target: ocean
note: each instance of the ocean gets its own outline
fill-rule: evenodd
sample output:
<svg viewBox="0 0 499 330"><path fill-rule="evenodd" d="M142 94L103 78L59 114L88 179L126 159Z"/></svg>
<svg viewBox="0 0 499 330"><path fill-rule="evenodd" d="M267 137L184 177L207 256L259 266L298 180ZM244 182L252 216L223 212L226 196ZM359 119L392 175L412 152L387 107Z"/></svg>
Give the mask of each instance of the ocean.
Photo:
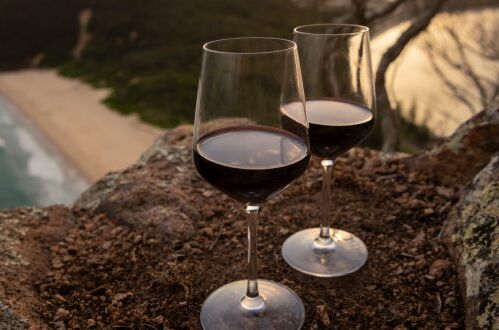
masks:
<svg viewBox="0 0 499 330"><path fill-rule="evenodd" d="M51 142L47 140L34 124L22 115L8 99L0 94L0 208L11 208L19 206L45 206L55 204L71 204L84 189L88 186L88 182L62 156Z"/></svg>

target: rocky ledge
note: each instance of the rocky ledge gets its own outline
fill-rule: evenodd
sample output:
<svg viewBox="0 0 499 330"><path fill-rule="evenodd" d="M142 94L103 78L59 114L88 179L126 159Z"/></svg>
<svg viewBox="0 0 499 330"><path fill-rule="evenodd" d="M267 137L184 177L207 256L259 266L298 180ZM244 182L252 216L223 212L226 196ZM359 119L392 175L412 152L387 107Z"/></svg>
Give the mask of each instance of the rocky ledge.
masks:
<svg viewBox="0 0 499 330"><path fill-rule="evenodd" d="M337 161L332 199L335 226L354 232L366 242L370 254L367 264L355 274L335 279L317 279L297 273L285 264L280 255L280 247L287 236L298 230L317 225L319 214L320 173L317 161L312 161L304 176L285 192L268 202L262 213L259 229L259 277L280 282L290 287L300 295L306 307L305 329L350 328L492 328L498 325L498 234L498 157L493 155L499 151L499 111L497 106L484 111L460 127L454 135L420 154L387 156L371 150L355 149ZM167 132L136 164L121 172L108 174L81 196L74 207L24 208L0 211L0 329L132 328L155 329L197 329L200 306L209 293L225 283L243 278L245 273L245 223L241 206L213 189L198 177L190 162L191 127L183 126Z"/></svg>

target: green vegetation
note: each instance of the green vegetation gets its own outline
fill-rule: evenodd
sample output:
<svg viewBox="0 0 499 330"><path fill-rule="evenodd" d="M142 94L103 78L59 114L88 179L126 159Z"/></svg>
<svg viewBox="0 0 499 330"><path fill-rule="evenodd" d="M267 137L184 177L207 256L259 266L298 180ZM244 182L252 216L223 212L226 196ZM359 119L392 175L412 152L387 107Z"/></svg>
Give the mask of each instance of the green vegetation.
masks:
<svg viewBox="0 0 499 330"><path fill-rule="evenodd" d="M111 87L112 93L105 103L124 113L138 113L142 120L163 127L169 127L192 121L195 105L197 84L200 66L202 44L210 40L238 36L270 36L292 38L292 27L313 21L314 10L307 8L299 8L288 0L186 0L182 1L166 0L108 0L104 1L44 0L31 1L21 0L0 0L0 12L14 12L16 17L0 22L0 41L10 53L0 55L0 69L26 65L30 58L42 52L45 56L42 65L60 67L61 74L81 78L97 86ZM77 62L71 59L70 51L75 44L78 34L77 18L79 11L85 8L92 8L93 14L89 29L93 37L83 54L83 59ZM19 27L21 31L16 38L11 32ZM18 10L24 5L27 11ZM21 38L28 42L20 43Z"/></svg>
<svg viewBox="0 0 499 330"><path fill-rule="evenodd" d="M0 46L0 70L29 67L35 57L43 58L40 64L47 67L58 67L62 74L84 80L96 86L110 88L112 93L105 101L109 106L123 113L137 113L142 120L163 127L172 127L182 123L191 123L193 118L203 43L210 40L238 36L268 36L292 38L292 28L298 25L327 20L344 13L324 12L318 13L315 7L297 7L291 0L143 0L0 0ZM89 28L92 37L79 62L73 59L71 52L77 41L79 31L78 14L85 8L91 9L93 13ZM411 141L400 148L412 151L415 146L428 141L430 136L425 128L418 128L402 119L403 142L409 136ZM381 132L378 126L366 144L378 148L381 144Z"/></svg>

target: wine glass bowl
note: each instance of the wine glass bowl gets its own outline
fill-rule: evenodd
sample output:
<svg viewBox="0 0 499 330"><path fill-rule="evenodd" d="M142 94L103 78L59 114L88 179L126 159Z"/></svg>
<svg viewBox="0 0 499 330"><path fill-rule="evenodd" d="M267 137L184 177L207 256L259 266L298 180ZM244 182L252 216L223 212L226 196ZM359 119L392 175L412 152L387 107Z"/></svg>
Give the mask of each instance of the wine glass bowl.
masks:
<svg viewBox="0 0 499 330"><path fill-rule="evenodd" d="M213 41L204 45L202 69L199 84L194 129L193 160L198 173L210 184L235 200L247 204L245 209L248 219L248 279L230 283L214 291L203 304L200 319L204 329L299 329L304 321L304 308L300 299L292 290L275 282L257 279L256 239L258 214L263 203L289 186L306 169L310 156L304 98L296 44L288 40L273 38L235 38ZM293 104L295 125L290 130L282 123L281 108Z"/></svg>
<svg viewBox="0 0 499 330"><path fill-rule="evenodd" d="M369 29L365 26L346 24L317 24L298 27L294 29L294 39L298 46L306 99L306 112L309 125L309 141L312 154L320 158L323 171L322 199L321 203L322 221L320 228L305 229L294 234L285 241L282 248L283 258L289 265L303 273L319 277L333 277L345 275L356 271L366 262L368 253L365 244L356 236L344 230L330 228L331 208L330 188L332 171L335 159L366 138L374 126L376 116L374 91L369 44ZM290 110L284 107L281 114L286 118L283 122L293 128L293 122Z"/></svg>

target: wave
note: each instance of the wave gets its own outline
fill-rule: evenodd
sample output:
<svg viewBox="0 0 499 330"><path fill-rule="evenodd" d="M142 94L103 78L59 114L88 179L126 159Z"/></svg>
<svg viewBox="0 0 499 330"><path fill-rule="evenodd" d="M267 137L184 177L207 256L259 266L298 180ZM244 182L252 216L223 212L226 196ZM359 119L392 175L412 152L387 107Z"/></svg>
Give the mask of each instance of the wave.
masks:
<svg viewBox="0 0 499 330"><path fill-rule="evenodd" d="M29 155L27 166L28 175L29 175L43 179L53 181L60 183L64 182L64 175L59 165L55 159L49 155L27 130L23 128L16 128L15 131L19 144L20 148Z"/></svg>
<svg viewBox="0 0 499 330"><path fill-rule="evenodd" d="M16 188L25 192L36 206L44 206L58 203L71 204L75 199L88 185L86 181L78 172L38 130L35 126L20 114L13 105L0 95L0 140L4 141L3 149L0 142L0 151L4 151L4 160L10 167L9 174L14 177L10 182L16 182Z"/></svg>

